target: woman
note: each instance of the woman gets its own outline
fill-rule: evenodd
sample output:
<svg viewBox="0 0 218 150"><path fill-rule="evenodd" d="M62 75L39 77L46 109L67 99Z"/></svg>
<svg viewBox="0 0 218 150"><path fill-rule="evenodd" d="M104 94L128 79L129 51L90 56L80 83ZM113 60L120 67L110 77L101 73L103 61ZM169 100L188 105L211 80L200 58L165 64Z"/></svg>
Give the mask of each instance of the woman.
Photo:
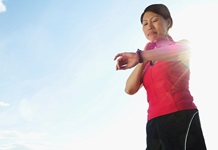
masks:
<svg viewBox="0 0 218 150"><path fill-rule="evenodd" d="M129 69L135 67L127 80L125 90L129 94L135 94L143 85L147 92L147 100L149 104L146 129L147 135L147 150L206 150L206 147L201 127L198 110L193 101L193 98L189 90L189 79L190 75L189 64L189 53L190 49L188 45L188 41L184 40L176 42L172 39L168 33L173 24L173 20L167 7L162 4L154 4L147 7L141 15L141 22L145 36L150 42L145 47L144 51L138 50L136 53L132 52L126 52L117 54L113 60L117 60L116 69L121 70Z"/></svg>

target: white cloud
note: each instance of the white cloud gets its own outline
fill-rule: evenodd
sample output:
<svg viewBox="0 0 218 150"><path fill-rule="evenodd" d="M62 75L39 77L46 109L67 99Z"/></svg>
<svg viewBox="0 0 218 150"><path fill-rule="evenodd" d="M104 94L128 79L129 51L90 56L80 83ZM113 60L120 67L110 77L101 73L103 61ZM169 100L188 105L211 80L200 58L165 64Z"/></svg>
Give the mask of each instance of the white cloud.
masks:
<svg viewBox="0 0 218 150"><path fill-rule="evenodd" d="M26 133L14 130L6 130L4 131L0 131L0 140L2 141L6 141L2 144L0 144L0 150L10 150L14 149L31 150L57 150L62 149L59 145L55 143L56 144L44 139L48 139L48 135L46 133L28 132Z"/></svg>
<svg viewBox="0 0 218 150"><path fill-rule="evenodd" d="M31 132L25 133L24 133L12 130L7 130L3 131L0 131L0 139L11 138L26 139L35 139L39 138L39 139L48 136L44 133Z"/></svg>
<svg viewBox="0 0 218 150"><path fill-rule="evenodd" d="M5 107L9 106L9 104L4 102L1 102L0 100L0 108L1 106Z"/></svg>
<svg viewBox="0 0 218 150"><path fill-rule="evenodd" d="M3 12L7 11L6 10L6 6L3 4L2 0L0 0L0 13Z"/></svg>

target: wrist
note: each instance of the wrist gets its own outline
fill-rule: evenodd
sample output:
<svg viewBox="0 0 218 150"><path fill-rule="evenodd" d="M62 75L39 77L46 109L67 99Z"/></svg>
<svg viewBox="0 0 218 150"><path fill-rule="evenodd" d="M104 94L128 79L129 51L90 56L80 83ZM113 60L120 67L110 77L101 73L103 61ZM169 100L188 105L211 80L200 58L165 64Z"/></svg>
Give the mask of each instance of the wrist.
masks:
<svg viewBox="0 0 218 150"><path fill-rule="evenodd" d="M137 49L136 53L138 56L138 63L143 63L142 52L142 50L138 49Z"/></svg>

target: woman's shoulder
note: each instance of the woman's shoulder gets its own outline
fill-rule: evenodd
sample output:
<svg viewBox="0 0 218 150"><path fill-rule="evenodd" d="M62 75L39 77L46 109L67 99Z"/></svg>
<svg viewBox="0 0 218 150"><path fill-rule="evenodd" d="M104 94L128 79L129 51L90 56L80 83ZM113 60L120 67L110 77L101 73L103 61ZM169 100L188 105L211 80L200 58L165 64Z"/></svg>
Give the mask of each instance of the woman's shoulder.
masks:
<svg viewBox="0 0 218 150"><path fill-rule="evenodd" d="M183 44L190 45L190 41L186 39L183 39L179 40L176 42L174 43Z"/></svg>
<svg viewBox="0 0 218 150"><path fill-rule="evenodd" d="M190 50L190 45L191 45L189 40L186 39L182 39L176 42L175 43L179 45L184 46L186 50Z"/></svg>

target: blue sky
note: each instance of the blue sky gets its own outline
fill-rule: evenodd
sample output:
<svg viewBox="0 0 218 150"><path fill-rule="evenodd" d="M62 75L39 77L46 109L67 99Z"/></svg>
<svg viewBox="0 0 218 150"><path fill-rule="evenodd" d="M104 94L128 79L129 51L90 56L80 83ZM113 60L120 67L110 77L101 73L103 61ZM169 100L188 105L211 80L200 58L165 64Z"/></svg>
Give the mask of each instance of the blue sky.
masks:
<svg viewBox="0 0 218 150"><path fill-rule="evenodd" d="M121 71L115 71L115 63L112 58L119 52L126 51L134 51L138 48L142 49L147 41L142 32L139 17L146 6L153 3L164 3L169 7L174 21L174 27L169 31L176 41L185 38L191 41L193 45L191 68L192 69L190 87L200 112L203 129L209 150L216 147L214 137L217 133L217 124L214 120L216 112L215 103L218 97L216 90L218 82L217 77L215 51L216 42L214 37L218 35L216 18L218 2L214 0L202 1L188 0L190 1L154 0L142 0L134 1L120 0L102 1L98 0L92 1L51 0L41 1L24 1L0 0L0 66L1 70L0 77L0 150L7 150L81 150L92 149L99 150L124 149L129 150L145 148L145 130L147 105L145 89L141 89L137 94L130 96L124 93L125 81L131 70Z"/></svg>

